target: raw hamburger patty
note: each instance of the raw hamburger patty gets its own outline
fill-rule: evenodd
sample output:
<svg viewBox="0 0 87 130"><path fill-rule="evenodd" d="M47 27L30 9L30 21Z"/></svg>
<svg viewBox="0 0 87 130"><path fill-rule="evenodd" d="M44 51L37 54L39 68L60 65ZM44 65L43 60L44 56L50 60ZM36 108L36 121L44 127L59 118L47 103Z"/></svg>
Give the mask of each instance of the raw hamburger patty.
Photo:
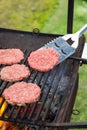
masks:
<svg viewBox="0 0 87 130"><path fill-rule="evenodd" d="M15 81L22 80L23 78L27 78L30 74L30 72L28 68L29 67L26 67L23 63L22 65L18 64L14 64L14 65L4 67L1 71L0 73L2 81L3 80L12 82Z"/></svg>
<svg viewBox="0 0 87 130"><path fill-rule="evenodd" d="M32 52L28 58L28 62L31 68L32 67L34 69L39 70L37 71L45 72L50 70L54 68L54 66L58 63L59 59L59 55L58 54L55 50L51 48L46 48L48 49L43 49Z"/></svg>
<svg viewBox="0 0 87 130"><path fill-rule="evenodd" d="M12 85L8 88L5 89L2 95L3 95L5 99L6 99L8 103L12 104L23 105L27 103L32 103L38 100L40 96L41 92L41 90L39 86L35 84L31 83L27 83L22 81L23 82L18 82Z"/></svg>
<svg viewBox="0 0 87 130"><path fill-rule="evenodd" d="M19 49L0 49L0 64L8 65L18 63L23 59L24 59L24 55L22 51Z"/></svg>

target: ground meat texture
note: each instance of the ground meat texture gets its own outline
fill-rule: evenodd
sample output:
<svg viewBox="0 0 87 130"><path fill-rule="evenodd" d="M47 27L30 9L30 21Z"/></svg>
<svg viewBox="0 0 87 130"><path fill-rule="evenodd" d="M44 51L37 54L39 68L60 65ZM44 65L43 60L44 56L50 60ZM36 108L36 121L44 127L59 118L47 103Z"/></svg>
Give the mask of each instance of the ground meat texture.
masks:
<svg viewBox="0 0 87 130"><path fill-rule="evenodd" d="M22 81L23 82L17 82L10 86L11 87L6 88L2 94L8 103L12 104L16 105L14 104L19 105L24 105L30 103L36 102L39 98L41 93L41 90L39 86L35 84L31 83L27 83Z"/></svg>
<svg viewBox="0 0 87 130"><path fill-rule="evenodd" d="M1 71L0 73L1 77L2 80L9 81L10 82L22 80L23 78L27 78L30 74L29 68L27 67L23 64L19 65L21 64L15 64L13 65L4 67Z"/></svg>
<svg viewBox="0 0 87 130"><path fill-rule="evenodd" d="M24 53L19 49L0 49L0 64L9 65L19 63L23 58L24 60Z"/></svg>
<svg viewBox="0 0 87 130"><path fill-rule="evenodd" d="M31 68L35 69L39 71L44 72L48 71L54 68L54 66L58 63L59 59L59 55L55 50L51 48L46 48L48 49L42 49L32 52L28 58L28 62Z"/></svg>

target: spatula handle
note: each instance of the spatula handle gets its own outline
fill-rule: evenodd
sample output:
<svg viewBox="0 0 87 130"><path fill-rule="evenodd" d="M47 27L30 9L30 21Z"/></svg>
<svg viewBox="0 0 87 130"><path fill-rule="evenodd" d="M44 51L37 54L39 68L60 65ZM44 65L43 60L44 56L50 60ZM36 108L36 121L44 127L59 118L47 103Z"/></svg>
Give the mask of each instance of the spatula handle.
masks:
<svg viewBox="0 0 87 130"><path fill-rule="evenodd" d="M87 30L87 24L85 24L80 30L76 32L80 37L85 31L86 33Z"/></svg>

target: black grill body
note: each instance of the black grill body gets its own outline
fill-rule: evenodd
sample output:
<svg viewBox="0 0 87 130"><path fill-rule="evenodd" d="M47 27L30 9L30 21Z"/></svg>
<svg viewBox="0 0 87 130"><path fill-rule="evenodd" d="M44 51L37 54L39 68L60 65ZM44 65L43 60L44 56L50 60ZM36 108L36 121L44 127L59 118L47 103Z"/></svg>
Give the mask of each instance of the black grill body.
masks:
<svg viewBox="0 0 87 130"><path fill-rule="evenodd" d="M38 130L41 129L47 130L54 129L50 126L53 122L54 127L54 123L58 123L69 122L72 112L75 99L78 87L78 71L80 63L81 62L72 59L68 59L63 62L50 71L45 73L42 73L34 70L30 68L31 74L30 78L24 79L24 81L38 84L41 88L42 92L41 96L38 102L32 104L28 104L25 106L20 106L14 105L14 106L7 103L6 107L3 113L0 117L0 119L6 121L16 123L20 125L22 123L25 127L25 125L29 127L29 130L32 129ZM23 51L25 55L25 59L21 62L27 65L28 67L27 59L30 53L44 45L46 43L55 38L60 36L61 35L53 34L49 34L30 32L13 30L7 29L2 29L1 27L0 32L0 49L11 48L19 48ZM77 57L81 57L82 52L84 45L85 40L84 36L82 36L79 41L79 46L76 51L76 53L72 56ZM6 100L2 97L2 93L6 87L8 87L13 83L5 82L1 80L0 81L0 95L2 98L0 105L1 108L5 101ZM64 130L68 128L65 127L61 128L60 129ZM59 129L60 126L58 128L54 128L55 130ZM69 44L71 41L68 40ZM2 65L1 68L3 67Z"/></svg>

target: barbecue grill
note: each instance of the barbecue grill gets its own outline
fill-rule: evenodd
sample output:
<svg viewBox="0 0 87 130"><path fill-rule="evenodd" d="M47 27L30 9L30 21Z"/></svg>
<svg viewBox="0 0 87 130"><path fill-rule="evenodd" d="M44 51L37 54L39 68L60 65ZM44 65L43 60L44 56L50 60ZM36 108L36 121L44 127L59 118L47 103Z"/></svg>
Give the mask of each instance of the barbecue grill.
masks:
<svg viewBox="0 0 87 130"><path fill-rule="evenodd" d="M85 37L81 36L79 40L79 45L76 51L72 56L67 59L50 71L45 73L39 72L30 68L31 74L29 78L25 79L24 80L24 81L38 84L41 88L42 93L40 98L37 102L23 106L12 105L7 103L5 108L3 112L0 116L0 120L6 121L8 122L12 122L18 125L20 130L26 130L24 129L35 130L66 130L69 128L87 128L87 122L69 123L71 115L73 111L73 107L75 100L78 88L78 84L79 76L78 72L79 66L80 64L87 63L87 60L80 58L81 57L85 41ZM31 32L16 30L0 28L0 49L9 48L19 48L24 52L25 56L24 61L23 59L21 63L25 63L28 67L27 59L30 53L35 50L41 47L46 43L55 38L61 36L61 34L53 34L39 33L38 29L33 30L33 32ZM67 33L72 33L73 21L73 14L74 0L69 0L68 3L68 14L67 29ZM2 107L5 102L5 100L2 96L2 91L3 93L4 89L14 83L12 83L6 82L0 79L0 95L2 99L0 103L0 108ZM72 40L68 39L67 43L72 44ZM1 64L0 68L4 67Z"/></svg>

